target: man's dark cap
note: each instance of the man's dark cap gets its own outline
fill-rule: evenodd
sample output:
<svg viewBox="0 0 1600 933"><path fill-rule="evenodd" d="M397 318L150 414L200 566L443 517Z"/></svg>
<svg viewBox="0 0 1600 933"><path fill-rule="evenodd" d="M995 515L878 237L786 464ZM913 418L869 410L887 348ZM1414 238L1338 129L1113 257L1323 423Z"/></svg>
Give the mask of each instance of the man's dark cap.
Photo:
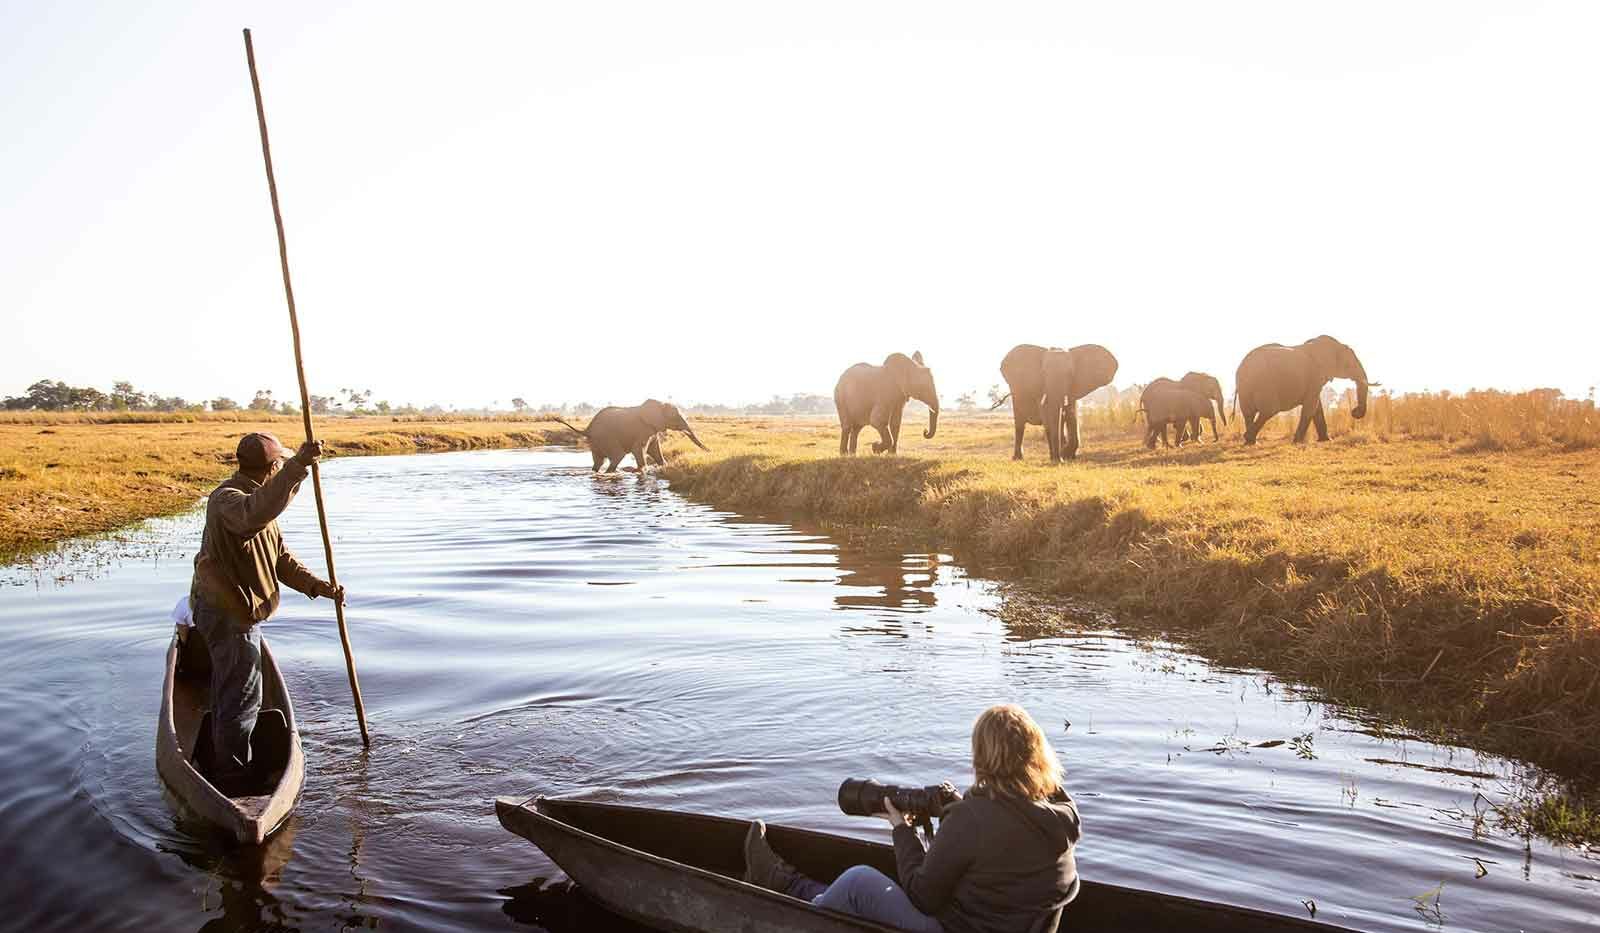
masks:
<svg viewBox="0 0 1600 933"><path fill-rule="evenodd" d="M271 434L257 432L248 434L241 438L236 449L236 458L241 469L262 470L270 466L272 461L268 456L268 451L275 448L286 453L280 441Z"/></svg>

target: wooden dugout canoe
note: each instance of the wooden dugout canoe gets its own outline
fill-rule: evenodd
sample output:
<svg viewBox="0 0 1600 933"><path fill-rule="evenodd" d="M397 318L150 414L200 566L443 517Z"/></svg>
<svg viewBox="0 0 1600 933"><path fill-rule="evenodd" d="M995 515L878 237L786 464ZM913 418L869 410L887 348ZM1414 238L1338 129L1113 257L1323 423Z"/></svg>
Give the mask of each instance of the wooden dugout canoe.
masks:
<svg viewBox="0 0 1600 933"><path fill-rule="evenodd" d="M658 928L677 931L756 931L776 933L884 933L892 928L824 909L739 881L744 869L743 844L749 821L689 813L538 796L526 799L499 797L495 805L502 826L534 843L591 898L614 912ZM1261 911L1083 880L1078 897L1065 909L1059 929L1079 933L1352 933L1347 928ZM866 863L895 878L893 846L831 834L768 824L768 839L776 851L808 876L828 882L853 865Z"/></svg>
<svg viewBox="0 0 1600 933"><path fill-rule="evenodd" d="M209 708L209 661L201 638L182 627L174 635L167 653L156 746L156 760L159 777L187 815L221 835L243 845L260 845L287 820L299 798L304 779L304 760L300 737L286 685L265 638L261 640L262 706L263 716L251 741L261 777L260 794L230 798L215 788L195 766L196 750L210 739L200 733ZM274 717L264 715L273 709L282 712L283 722L276 728L266 728Z"/></svg>

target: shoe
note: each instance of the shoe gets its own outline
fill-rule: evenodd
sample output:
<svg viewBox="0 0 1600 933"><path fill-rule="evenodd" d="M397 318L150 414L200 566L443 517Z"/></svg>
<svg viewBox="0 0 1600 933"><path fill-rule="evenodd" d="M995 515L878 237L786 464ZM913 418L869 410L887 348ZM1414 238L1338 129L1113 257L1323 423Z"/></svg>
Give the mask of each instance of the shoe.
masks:
<svg viewBox="0 0 1600 933"><path fill-rule="evenodd" d="M776 854L767 842L765 823L759 819L751 822L744 844L746 867L743 880L769 890L785 894L792 883L800 877L800 872Z"/></svg>

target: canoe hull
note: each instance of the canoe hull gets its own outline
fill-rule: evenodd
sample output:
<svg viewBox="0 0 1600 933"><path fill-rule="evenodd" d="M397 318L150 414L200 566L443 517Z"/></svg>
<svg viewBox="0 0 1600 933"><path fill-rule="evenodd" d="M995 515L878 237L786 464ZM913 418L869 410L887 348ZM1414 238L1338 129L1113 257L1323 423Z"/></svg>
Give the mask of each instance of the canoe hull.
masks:
<svg viewBox="0 0 1600 933"><path fill-rule="evenodd" d="M284 680L265 638L261 642L263 694L262 708L282 710L288 729L287 749L281 770L270 792L255 796L230 798L222 794L197 769L193 760L200 730L209 702L209 687L204 677L184 674L181 668L188 636L181 630L175 633L167 653L156 745L156 761L159 778L185 814L208 829L241 845L260 845L288 819L298 801L304 779L303 751L292 704Z"/></svg>
<svg viewBox="0 0 1600 933"><path fill-rule="evenodd" d="M823 909L740 882L746 821L704 815L545 797L523 799L498 797L496 814L505 828L532 841L590 897L613 911L659 928L680 931L782 931L788 933L887 931L887 927ZM1084 880L1078 898L1065 909L1060 928L1074 933L1164 931L1195 933L1351 933L1344 928L1293 917ZM868 864L895 877L894 851L890 845L772 824L767 834L774 848L804 873L826 883L854 864Z"/></svg>

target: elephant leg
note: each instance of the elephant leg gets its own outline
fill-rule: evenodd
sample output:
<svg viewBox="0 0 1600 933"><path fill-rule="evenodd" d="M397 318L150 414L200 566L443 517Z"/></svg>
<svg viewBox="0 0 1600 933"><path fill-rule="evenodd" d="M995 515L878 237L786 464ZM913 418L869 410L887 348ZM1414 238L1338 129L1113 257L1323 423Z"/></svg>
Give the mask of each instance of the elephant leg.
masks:
<svg viewBox="0 0 1600 933"><path fill-rule="evenodd" d="M592 464L592 472L599 473L605 458L598 450L591 448Z"/></svg>
<svg viewBox="0 0 1600 933"><path fill-rule="evenodd" d="M859 437L865 425L856 425L850 429L849 444L849 454L853 455L857 453Z"/></svg>
<svg viewBox="0 0 1600 933"><path fill-rule="evenodd" d="M1293 437L1295 443L1303 443L1306 439L1307 433L1312 421L1313 416L1316 410L1316 404L1312 402L1306 402L1301 405L1299 418Z"/></svg>
<svg viewBox="0 0 1600 933"><path fill-rule="evenodd" d="M839 452L841 456L847 455L852 452L851 447L851 432L850 428L847 424L841 423L840 429Z"/></svg>
<svg viewBox="0 0 1600 933"><path fill-rule="evenodd" d="M1245 424L1245 445L1254 445L1257 441L1259 434L1267 419L1265 412L1245 410L1244 414Z"/></svg>
<svg viewBox="0 0 1600 933"><path fill-rule="evenodd" d="M1063 419L1066 429L1064 440L1063 459L1074 459L1077 455L1080 444L1076 406L1076 400L1068 402L1064 409Z"/></svg>
<svg viewBox="0 0 1600 933"><path fill-rule="evenodd" d="M1018 409L1014 400L1013 404L1014 426L1014 443L1013 460L1019 460L1023 459L1022 442L1027 423L1025 415Z"/></svg>
<svg viewBox="0 0 1600 933"><path fill-rule="evenodd" d="M648 460L646 452L646 446L643 442L633 448L630 452L634 459L638 472L642 473L646 472L648 464Z"/></svg>
<svg viewBox="0 0 1600 933"><path fill-rule="evenodd" d="M880 440L871 444L873 453L877 454L892 451L892 437L887 420L880 421L874 421L870 426L879 434Z"/></svg>
<svg viewBox="0 0 1600 933"><path fill-rule="evenodd" d="M897 453L897 449L898 439L901 435L903 410L903 409L895 409L890 416L890 426L892 437L890 451L892 453Z"/></svg>
<svg viewBox="0 0 1600 933"><path fill-rule="evenodd" d="M652 435L649 439L645 447L645 454L647 460L656 465L665 465L665 460L661 448L659 439L661 435Z"/></svg>
<svg viewBox="0 0 1600 933"><path fill-rule="evenodd" d="M1329 440L1329 436L1324 407L1319 404L1313 414L1313 422L1316 428L1319 442L1325 442Z"/></svg>

